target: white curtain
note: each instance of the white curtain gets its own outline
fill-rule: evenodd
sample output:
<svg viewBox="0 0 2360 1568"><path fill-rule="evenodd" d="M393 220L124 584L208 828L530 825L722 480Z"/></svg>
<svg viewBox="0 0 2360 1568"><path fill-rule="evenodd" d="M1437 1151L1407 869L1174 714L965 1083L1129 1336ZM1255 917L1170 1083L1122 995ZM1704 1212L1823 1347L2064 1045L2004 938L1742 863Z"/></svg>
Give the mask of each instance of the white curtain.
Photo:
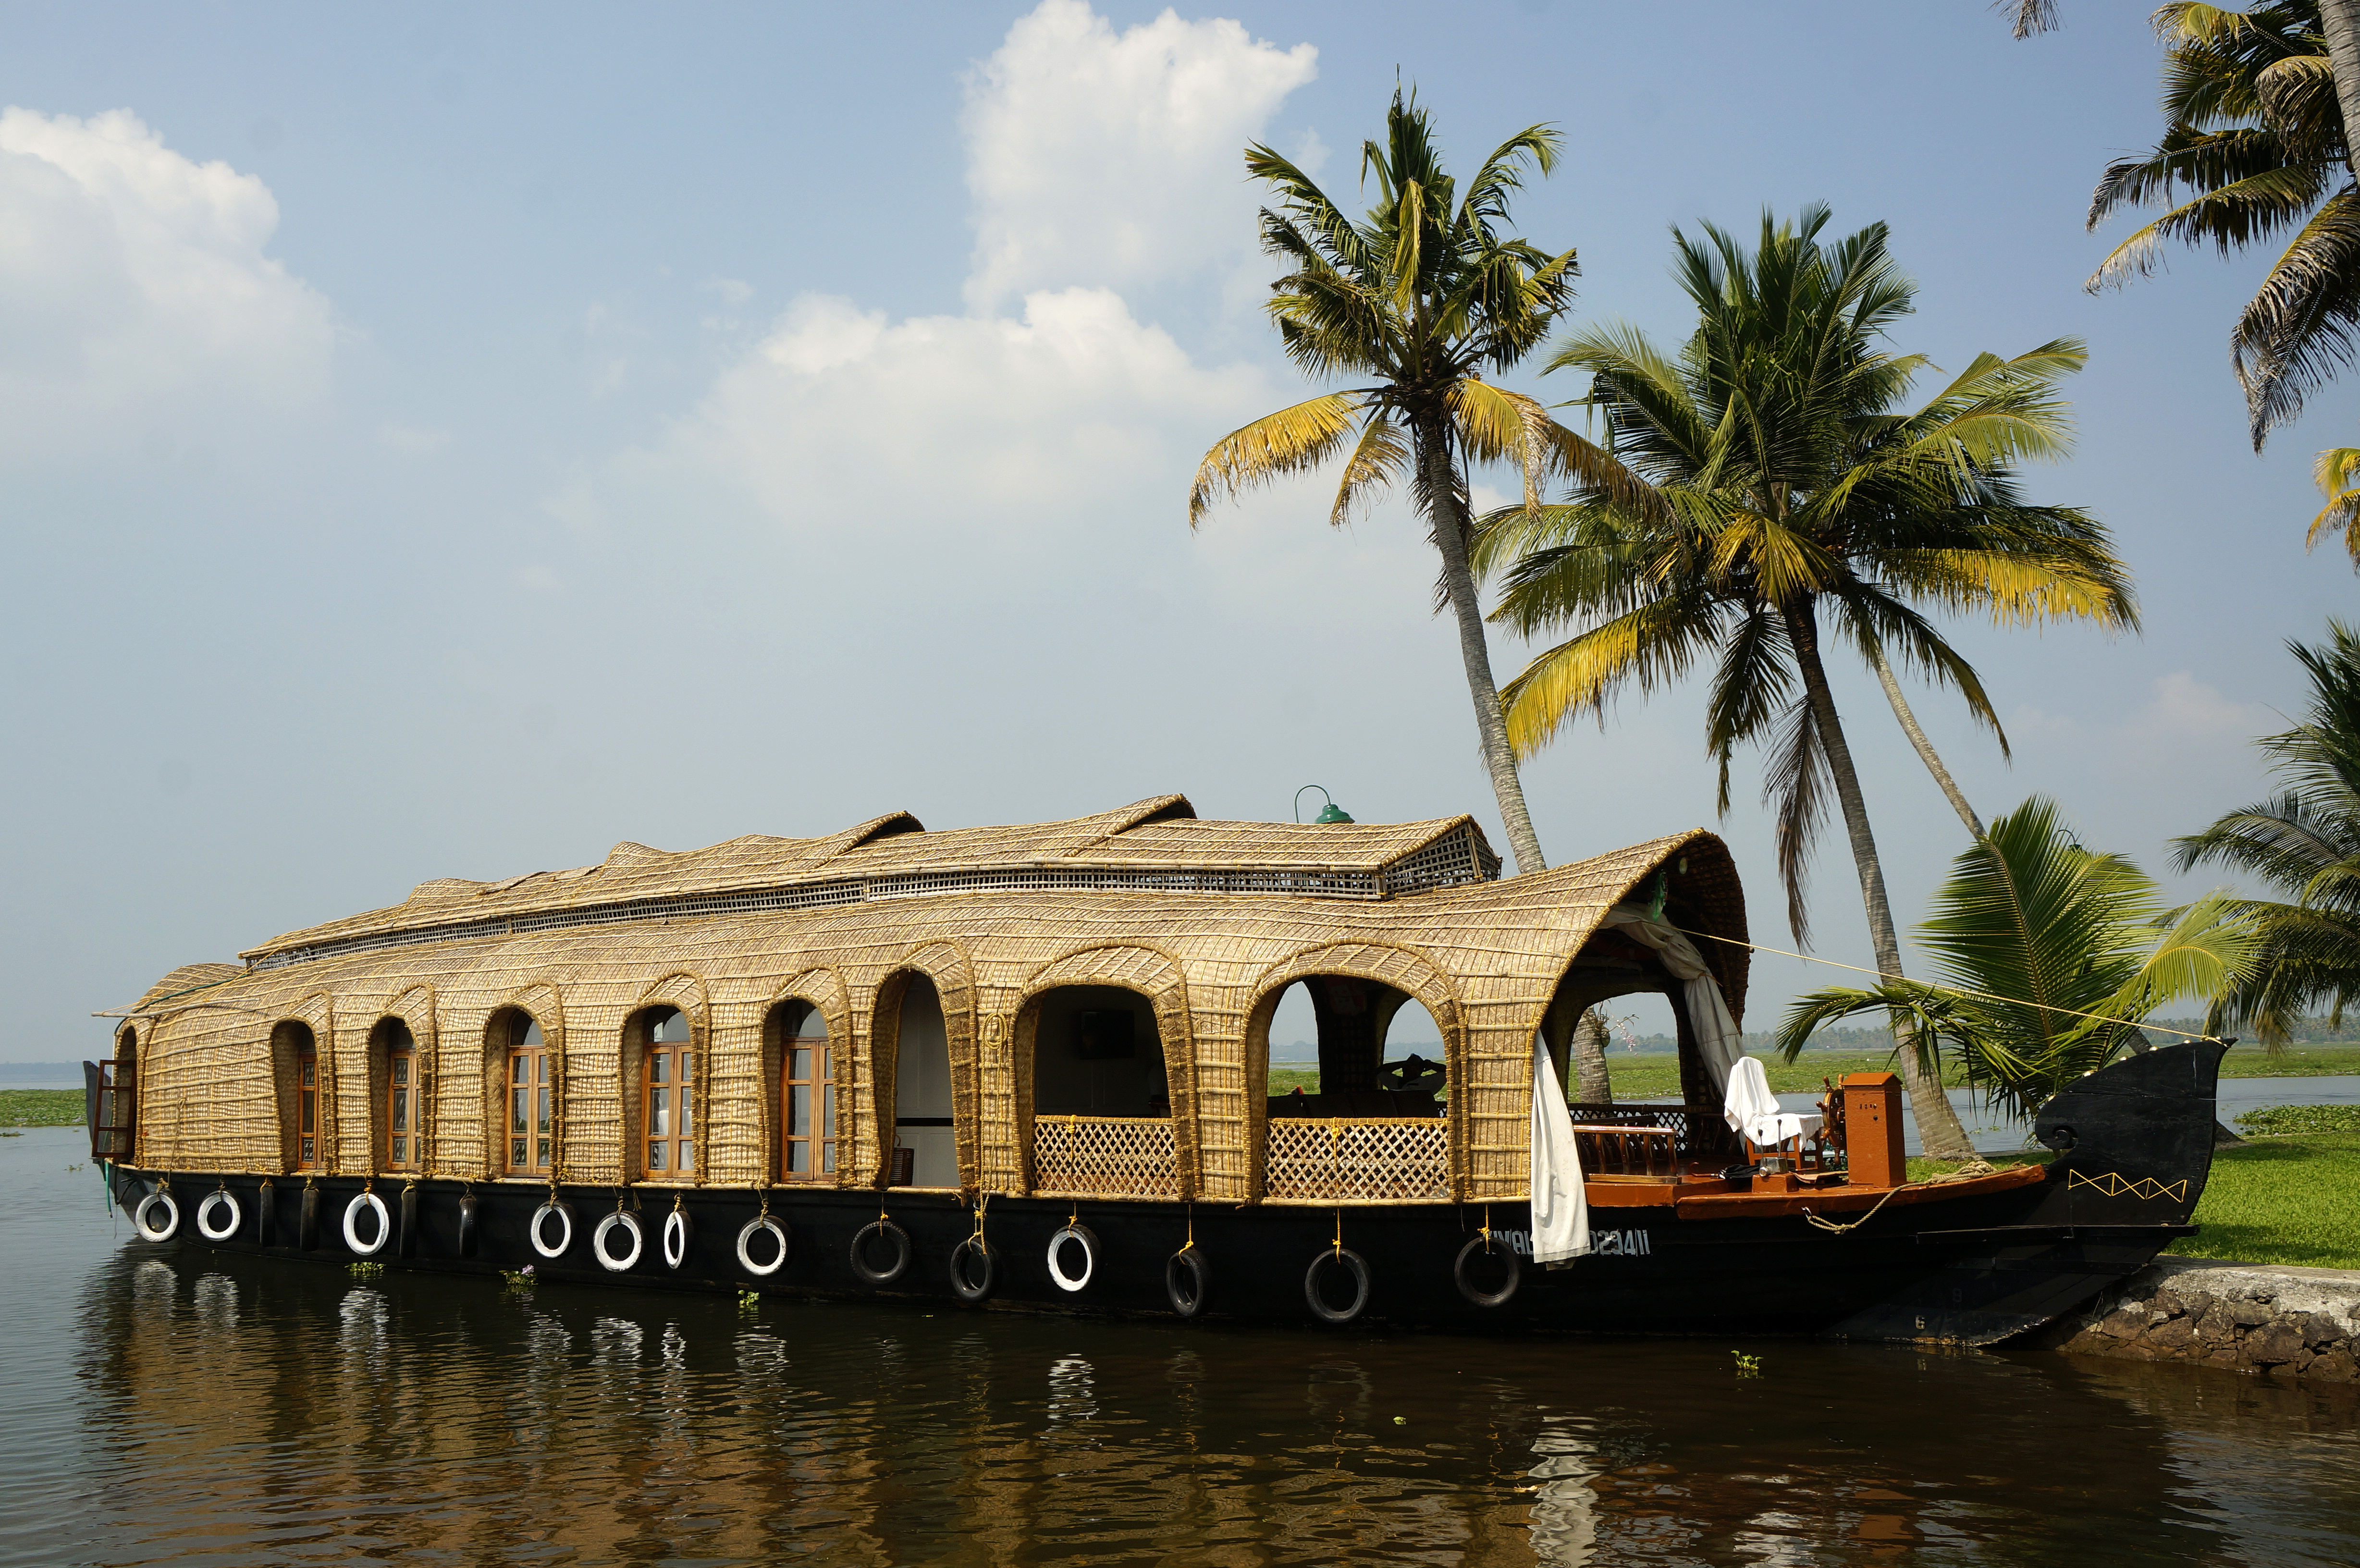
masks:
<svg viewBox="0 0 2360 1568"><path fill-rule="evenodd" d="M1536 1263L1560 1262L1590 1252L1586 1192L1569 1109L1545 1040L1536 1033L1533 1044L1530 1171L1531 1181L1532 1255Z"/></svg>
<svg viewBox="0 0 2360 1568"><path fill-rule="evenodd" d="M1699 1039L1702 1059L1711 1073L1716 1094L1725 1094L1730 1073L1743 1054L1741 1033L1716 980L1689 937L1635 906L1619 905L1609 911L1601 923L1622 931L1658 953L1671 974L1682 982L1690 1022Z"/></svg>

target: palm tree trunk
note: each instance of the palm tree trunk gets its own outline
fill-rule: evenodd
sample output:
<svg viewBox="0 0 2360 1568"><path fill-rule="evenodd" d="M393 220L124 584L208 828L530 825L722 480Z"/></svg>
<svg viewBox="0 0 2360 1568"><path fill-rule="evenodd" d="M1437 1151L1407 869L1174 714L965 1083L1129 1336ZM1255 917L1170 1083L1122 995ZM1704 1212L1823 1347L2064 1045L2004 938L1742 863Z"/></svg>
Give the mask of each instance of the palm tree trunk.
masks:
<svg viewBox="0 0 2360 1568"><path fill-rule="evenodd" d="M1815 620L1808 600L1798 600L1781 608L1844 818L1863 893L1877 970L1896 978L1902 975L1901 956L1878 854L1865 810L1864 799L1819 658ZM1941 1160L1974 1159L1972 1145L1940 1084L1939 1073L1928 1073L1918 1059L1914 1037L1897 1013L1892 1025L1901 1047L1897 1058L1926 1155Z"/></svg>
<svg viewBox="0 0 2360 1568"><path fill-rule="evenodd" d="M1546 866L1529 817L1490 662L1487 640L1467 553L1467 534L1471 523L1449 448L1448 424L1438 407L1413 419L1422 495L1434 541L1442 557L1444 586L1457 624L1462 661L1476 713L1481 749L1517 874L1536 871Z"/></svg>
<svg viewBox="0 0 2360 1568"><path fill-rule="evenodd" d="M1579 1100L1588 1104L1609 1105L1613 1103L1611 1078L1604 1055L1609 1031L1596 1008L1584 1010L1573 1031L1570 1052L1576 1074Z"/></svg>
<svg viewBox="0 0 2360 1568"><path fill-rule="evenodd" d="M1974 839L1984 837L1983 826L1918 724L1880 648L1870 645L1869 659L1898 722L1924 763Z"/></svg>
<svg viewBox="0 0 2360 1568"><path fill-rule="evenodd" d="M2360 0L2320 0L2320 16L2331 61L2345 135L2347 169L2360 180L2360 156L2356 156L2352 143L2360 138Z"/></svg>

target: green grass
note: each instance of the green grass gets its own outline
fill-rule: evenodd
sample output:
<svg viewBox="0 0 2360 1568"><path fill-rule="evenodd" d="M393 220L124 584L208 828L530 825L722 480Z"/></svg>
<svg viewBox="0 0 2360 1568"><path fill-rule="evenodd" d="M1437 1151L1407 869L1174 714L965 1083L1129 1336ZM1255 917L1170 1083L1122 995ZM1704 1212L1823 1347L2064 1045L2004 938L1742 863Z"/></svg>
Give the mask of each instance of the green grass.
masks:
<svg viewBox="0 0 2360 1568"><path fill-rule="evenodd" d="M2360 1269L2360 1132L2260 1139L2244 1148L2220 1149L2216 1154L2209 1183L2194 1216L2202 1231L2167 1248L2170 1254L2258 1263Z"/></svg>
<svg viewBox="0 0 2360 1568"><path fill-rule="evenodd" d="M2234 1118L2237 1128L2249 1138L2351 1133L2360 1133L2360 1105L2269 1105L2242 1113Z"/></svg>
<svg viewBox="0 0 2360 1568"><path fill-rule="evenodd" d="M85 1097L82 1090L37 1090L0 1089L0 1127L35 1127L82 1126L84 1121Z"/></svg>
<svg viewBox="0 0 2360 1568"><path fill-rule="evenodd" d="M2269 1077L2360 1073L2360 1046L2339 1044L2289 1045L2275 1061L2257 1046L2241 1044L2233 1048L2224 1059L2221 1070L2223 1077Z"/></svg>

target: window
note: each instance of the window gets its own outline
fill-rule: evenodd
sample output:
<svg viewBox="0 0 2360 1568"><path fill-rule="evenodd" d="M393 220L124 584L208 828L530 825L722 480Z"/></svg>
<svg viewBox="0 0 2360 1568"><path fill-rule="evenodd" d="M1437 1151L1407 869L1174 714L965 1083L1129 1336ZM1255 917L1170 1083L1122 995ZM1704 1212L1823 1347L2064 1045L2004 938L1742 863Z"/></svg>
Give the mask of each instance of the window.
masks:
<svg viewBox="0 0 2360 1568"><path fill-rule="evenodd" d="M788 1004L782 1022L781 1078L781 1162L784 1180L815 1181L832 1178L836 1169L836 1134L834 1117L833 1058L825 1015L808 1003Z"/></svg>
<svg viewBox="0 0 2360 1568"><path fill-rule="evenodd" d="M668 1008L647 1016L648 1040L644 1064L642 1116L647 1175L692 1174L695 1168L694 1133L694 1055L688 1021L680 1010Z"/></svg>
<svg viewBox="0 0 2360 1568"><path fill-rule="evenodd" d="M421 1171L424 1161L423 1112L415 1041L407 1025L399 1019L386 1019L378 1028L385 1050L384 1109L386 1168L394 1171Z"/></svg>
<svg viewBox="0 0 2360 1568"><path fill-rule="evenodd" d="M318 1065L316 1050L307 1040L296 1053L296 1092L298 1109L298 1170L311 1170L319 1167L320 1129Z"/></svg>
<svg viewBox="0 0 2360 1568"><path fill-rule="evenodd" d="M508 1054L508 1171L512 1174L545 1174L552 1170L554 1088L552 1058L536 1021L522 1014L510 1014L510 1044Z"/></svg>

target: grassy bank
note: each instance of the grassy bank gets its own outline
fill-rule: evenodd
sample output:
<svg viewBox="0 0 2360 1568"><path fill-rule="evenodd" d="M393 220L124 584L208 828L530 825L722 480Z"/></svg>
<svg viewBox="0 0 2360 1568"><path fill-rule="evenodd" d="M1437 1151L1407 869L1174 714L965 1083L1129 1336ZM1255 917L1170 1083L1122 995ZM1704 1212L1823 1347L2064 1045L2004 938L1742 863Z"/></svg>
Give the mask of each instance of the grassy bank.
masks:
<svg viewBox="0 0 2360 1568"><path fill-rule="evenodd" d="M80 1090L38 1090L0 1089L0 1127L82 1126L84 1119L84 1093Z"/></svg>
<svg viewBox="0 0 2360 1568"><path fill-rule="evenodd" d="M2170 1254L2258 1263L2360 1269L2360 1134L2345 1133L2263 1138L2216 1153L2212 1174L2194 1217L2203 1231L2168 1248Z"/></svg>

